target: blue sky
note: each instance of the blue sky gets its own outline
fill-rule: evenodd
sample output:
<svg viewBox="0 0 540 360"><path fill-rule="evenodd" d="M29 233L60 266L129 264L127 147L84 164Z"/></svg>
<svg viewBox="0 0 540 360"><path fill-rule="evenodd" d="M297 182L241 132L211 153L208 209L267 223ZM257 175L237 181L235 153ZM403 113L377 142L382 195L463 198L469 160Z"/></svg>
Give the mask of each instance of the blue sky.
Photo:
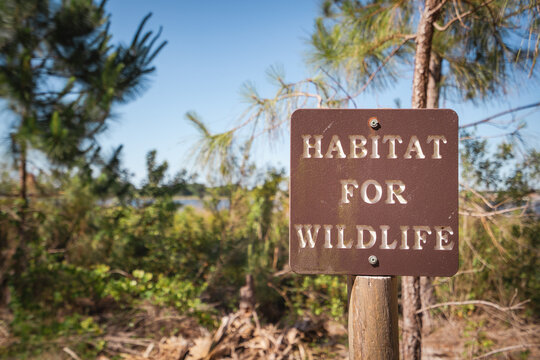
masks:
<svg viewBox="0 0 540 360"><path fill-rule="evenodd" d="M266 79L265 71L272 65L282 65L289 81L301 80L311 73L304 60L308 49L307 41L315 19L319 14L319 0L231 1L179 1L109 0L107 10L111 15L113 41L129 42L142 18L149 12L154 13L146 28L155 30L163 26L162 38L169 42L154 62L157 70L150 78L147 89L138 99L115 108L115 120L106 134L101 137L105 150L124 143L124 164L135 176L137 182L145 175L145 154L152 149L157 149L159 159L168 161L173 171L185 168L191 172L196 170L190 156L190 149L196 144L197 132L185 119L184 114L189 111L196 111L213 131L223 131L237 124L238 117L246 107L239 93L243 83L251 80L263 95L271 95L273 89ZM540 88L536 82L514 90L506 99L499 99L476 107L469 104L446 103L446 107L452 108L458 113L461 123L468 123L507 109L540 100ZM392 89L383 93L364 95L357 100L358 106L363 108L394 107L394 99L400 98L402 107L410 107L410 74L404 74L404 79ZM289 145L286 135L277 145L270 148L261 143L257 151L257 157L261 166L268 164L288 168ZM540 132L539 114L535 112L529 122L529 129L526 133L527 140L537 146ZM494 134L494 127L484 127L481 134Z"/></svg>
<svg viewBox="0 0 540 360"><path fill-rule="evenodd" d="M318 3L310 0L292 1L138 1L128 2L111 0L106 8L111 14L113 40L129 42L141 19L149 12L153 13L148 29L163 27L162 38L167 40L168 44L155 60L156 72L151 76L148 89L136 100L116 108L116 117L108 132L101 138L105 149L124 143L124 164L140 179L144 174L145 154L152 149L157 149L159 159L166 159L174 171L184 167L191 171L195 170L189 156L190 149L195 145L198 133L184 118L186 111L196 111L213 131L223 131L234 125L239 115L246 108L239 93L242 86L246 81L254 82L263 94L271 94L271 87L267 82L265 72L270 65L282 64L289 79L301 79L307 75L304 59L307 39L315 17L318 13ZM276 165L286 166L288 162L288 149L282 149L264 159Z"/></svg>

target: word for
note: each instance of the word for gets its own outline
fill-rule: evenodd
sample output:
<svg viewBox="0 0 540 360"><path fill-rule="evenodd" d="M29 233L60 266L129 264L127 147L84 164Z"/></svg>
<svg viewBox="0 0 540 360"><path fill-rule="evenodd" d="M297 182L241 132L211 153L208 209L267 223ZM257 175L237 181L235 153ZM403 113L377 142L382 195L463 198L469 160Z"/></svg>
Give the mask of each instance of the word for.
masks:
<svg viewBox="0 0 540 360"><path fill-rule="evenodd" d="M334 225L337 232L337 241L333 243L332 236L333 225L322 225L324 232L324 248L329 249L350 249L354 246L357 249L369 249L375 246L377 240L377 233L372 226L362 225L356 225L356 241L352 240L345 242L346 225ZM432 229L428 226L412 226L413 236L412 243L409 245L409 238L408 234L412 227L406 226L400 226L401 240L394 239L390 244L388 233L390 226L386 225L380 225L380 244L378 248L388 250L396 249L405 250L421 250L428 240L427 236L433 233ZM314 248L317 242L321 225L317 224L308 224L300 225L294 225L299 243L301 249L310 248ZM434 250L452 250L455 242L448 239L448 235L453 235L453 231L451 227L447 226L434 226ZM363 235L366 231L369 235L369 240Z"/></svg>
<svg viewBox="0 0 540 360"><path fill-rule="evenodd" d="M368 204L375 204L381 200L383 191L380 183L375 180L370 179L363 182L360 188L360 196L362 200ZM387 196L385 202L387 204L396 204L395 199L401 204L407 204L406 200L401 194L405 191L405 184L400 180L386 180L385 182L387 186ZM349 198L353 196L353 188L358 189L359 186L357 181L352 179L341 180L342 190L341 203L351 203ZM373 197L369 197L368 192L370 186L374 189L375 193Z"/></svg>
<svg viewBox="0 0 540 360"><path fill-rule="evenodd" d="M365 158L368 154L368 148L366 147L368 140L364 135L349 135L348 155L346 154L343 146L341 140L338 135L333 135L326 150L323 155L322 143L323 135L302 135L303 143L303 158L350 158L354 159ZM425 159L426 157L418 136L412 135L409 140L406 148L402 155L404 159L412 159L413 157L417 159ZM428 147L428 144L433 143L432 159L443 159L440 151L441 143L447 144L447 139L442 135L428 135L426 139L424 147ZM396 147L396 143L403 144L403 139L398 135L385 135L382 137L382 145L387 143L388 151L386 158L391 159L397 159ZM371 143L371 152L368 158L377 159L381 157L379 153L379 141L381 138L379 135L368 136Z"/></svg>

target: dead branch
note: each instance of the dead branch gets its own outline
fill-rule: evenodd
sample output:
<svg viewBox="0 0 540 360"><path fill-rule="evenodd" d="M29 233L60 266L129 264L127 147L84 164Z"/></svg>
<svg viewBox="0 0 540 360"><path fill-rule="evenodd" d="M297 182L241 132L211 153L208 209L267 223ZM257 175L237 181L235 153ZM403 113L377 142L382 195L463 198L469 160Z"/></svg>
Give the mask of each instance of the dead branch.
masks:
<svg viewBox="0 0 540 360"><path fill-rule="evenodd" d="M467 270L459 271L452 277L440 278L438 278L436 283L434 283L434 287L448 282L452 280L454 277L462 275L471 274L481 272L486 268L486 264L482 264L482 266L478 269L471 269Z"/></svg>
<svg viewBox="0 0 540 360"><path fill-rule="evenodd" d="M143 354L143 358L147 358L151 355L150 354L154 348L155 347L155 343L153 341L146 349Z"/></svg>
<svg viewBox="0 0 540 360"><path fill-rule="evenodd" d="M76 360L81 360L79 356L73 351L67 347L64 347L62 350L67 353L70 357Z"/></svg>
<svg viewBox="0 0 540 360"><path fill-rule="evenodd" d="M522 210L528 208L528 204L523 206L493 211L485 212L473 212L470 210L465 209L459 211L459 214L465 216L479 217L480 218L489 217L519 210Z"/></svg>
<svg viewBox="0 0 540 360"><path fill-rule="evenodd" d="M481 194L477 191L471 187L464 183L460 182L459 185L465 188L481 199L486 205L492 209L495 209L496 207L492 205L490 201L488 200Z"/></svg>
<svg viewBox="0 0 540 360"><path fill-rule="evenodd" d="M493 232L490 225L486 222L486 217L481 217L480 219L483 226L495 247L496 247L501 255L503 255L510 256L510 255L506 249L500 244ZM506 262L505 258L502 259Z"/></svg>
<svg viewBox="0 0 540 360"><path fill-rule="evenodd" d="M134 277L130 274L120 269L114 269L109 271L109 274L118 274L131 279Z"/></svg>
<svg viewBox="0 0 540 360"><path fill-rule="evenodd" d="M125 353L136 356L138 356L141 354L137 351L129 348L126 348L122 346L118 343L107 343L106 347L111 351L115 353Z"/></svg>
<svg viewBox="0 0 540 360"><path fill-rule="evenodd" d="M463 236L463 238L468 247L470 248L473 253L482 264L484 266L490 269L493 269L493 266L489 264L488 263L486 260L484 260L472 245L469 240L467 236Z"/></svg>
<svg viewBox="0 0 540 360"><path fill-rule="evenodd" d="M279 288L275 286L269 281L267 282L267 286L275 290L284 300L287 304L289 306L293 306L293 304L291 300L289 298L284 290L280 290Z"/></svg>
<svg viewBox="0 0 540 360"><path fill-rule="evenodd" d="M138 339L126 337L116 336L107 336L103 339L106 341L119 344L127 344L132 345L141 346L146 348L149 344L153 342L152 340L144 339Z"/></svg>
<svg viewBox="0 0 540 360"><path fill-rule="evenodd" d="M164 317L159 317L155 319L152 320L152 322L169 321L174 321L183 322L189 319L188 317L184 316L162 316Z"/></svg>
<svg viewBox="0 0 540 360"><path fill-rule="evenodd" d="M531 301L527 300L511 306L505 307L488 301L482 300L470 300L468 301L464 301L448 302L436 304L431 306L425 307L415 312L418 314L424 312L428 310L442 307L447 306L458 306L473 305L483 307L488 307L493 308L502 312L508 312L523 309L523 305Z"/></svg>
<svg viewBox="0 0 540 360"><path fill-rule="evenodd" d="M279 277L287 275L292 273L292 271L289 265L287 264L285 265L284 265L283 269L273 274L274 277Z"/></svg>
<svg viewBox="0 0 540 360"><path fill-rule="evenodd" d="M479 356L473 358L473 360L480 359L488 358L495 354L499 353L512 351L522 349L532 348L536 347L540 347L540 344L522 344L518 345L510 346L494 350Z"/></svg>

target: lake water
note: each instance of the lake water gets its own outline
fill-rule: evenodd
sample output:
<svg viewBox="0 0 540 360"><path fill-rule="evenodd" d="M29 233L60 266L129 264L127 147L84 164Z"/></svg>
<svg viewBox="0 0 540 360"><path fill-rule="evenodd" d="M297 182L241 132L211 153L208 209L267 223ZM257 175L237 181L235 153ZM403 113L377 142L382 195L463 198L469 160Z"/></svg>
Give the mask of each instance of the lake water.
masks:
<svg viewBox="0 0 540 360"><path fill-rule="evenodd" d="M179 204L183 206L190 206L198 210L202 210L204 207L203 202L201 199L197 198L188 198L176 197L173 199L174 203ZM229 200L227 199L221 199L218 204L218 209L221 210L227 208L229 205Z"/></svg>

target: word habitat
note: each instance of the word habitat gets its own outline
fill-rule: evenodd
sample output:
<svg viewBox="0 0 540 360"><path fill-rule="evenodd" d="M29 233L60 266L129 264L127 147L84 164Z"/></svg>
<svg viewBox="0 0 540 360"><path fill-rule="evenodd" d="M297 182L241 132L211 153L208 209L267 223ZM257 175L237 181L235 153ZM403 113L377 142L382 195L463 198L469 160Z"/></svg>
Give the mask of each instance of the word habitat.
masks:
<svg viewBox="0 0 540 360"><path fill-rule="evenodd" d="M322 146L323 135L302 135L303 143L302 158L345 158L360 159L368 157L372 159L381 159L379 151L380 143L387 144L387 159L398 159L396 144L404 143L402 137L398 135L383 135L385 136L373 135L366 137L363 135L348 135L348 146L344 147L340 138L338 135L333 135L324 152ZM404 159L426 159L426 156L420 141L416 135L412 135L408 141L408 145L400 153L400 157ZM447 141L444 135L427 135L424 140L424 150L432 142L432 159L442 159L440 148L442 143L446 145ZM369 138L370 146L366 146ZM347 155L344 149L348 151Z"/></svg>

